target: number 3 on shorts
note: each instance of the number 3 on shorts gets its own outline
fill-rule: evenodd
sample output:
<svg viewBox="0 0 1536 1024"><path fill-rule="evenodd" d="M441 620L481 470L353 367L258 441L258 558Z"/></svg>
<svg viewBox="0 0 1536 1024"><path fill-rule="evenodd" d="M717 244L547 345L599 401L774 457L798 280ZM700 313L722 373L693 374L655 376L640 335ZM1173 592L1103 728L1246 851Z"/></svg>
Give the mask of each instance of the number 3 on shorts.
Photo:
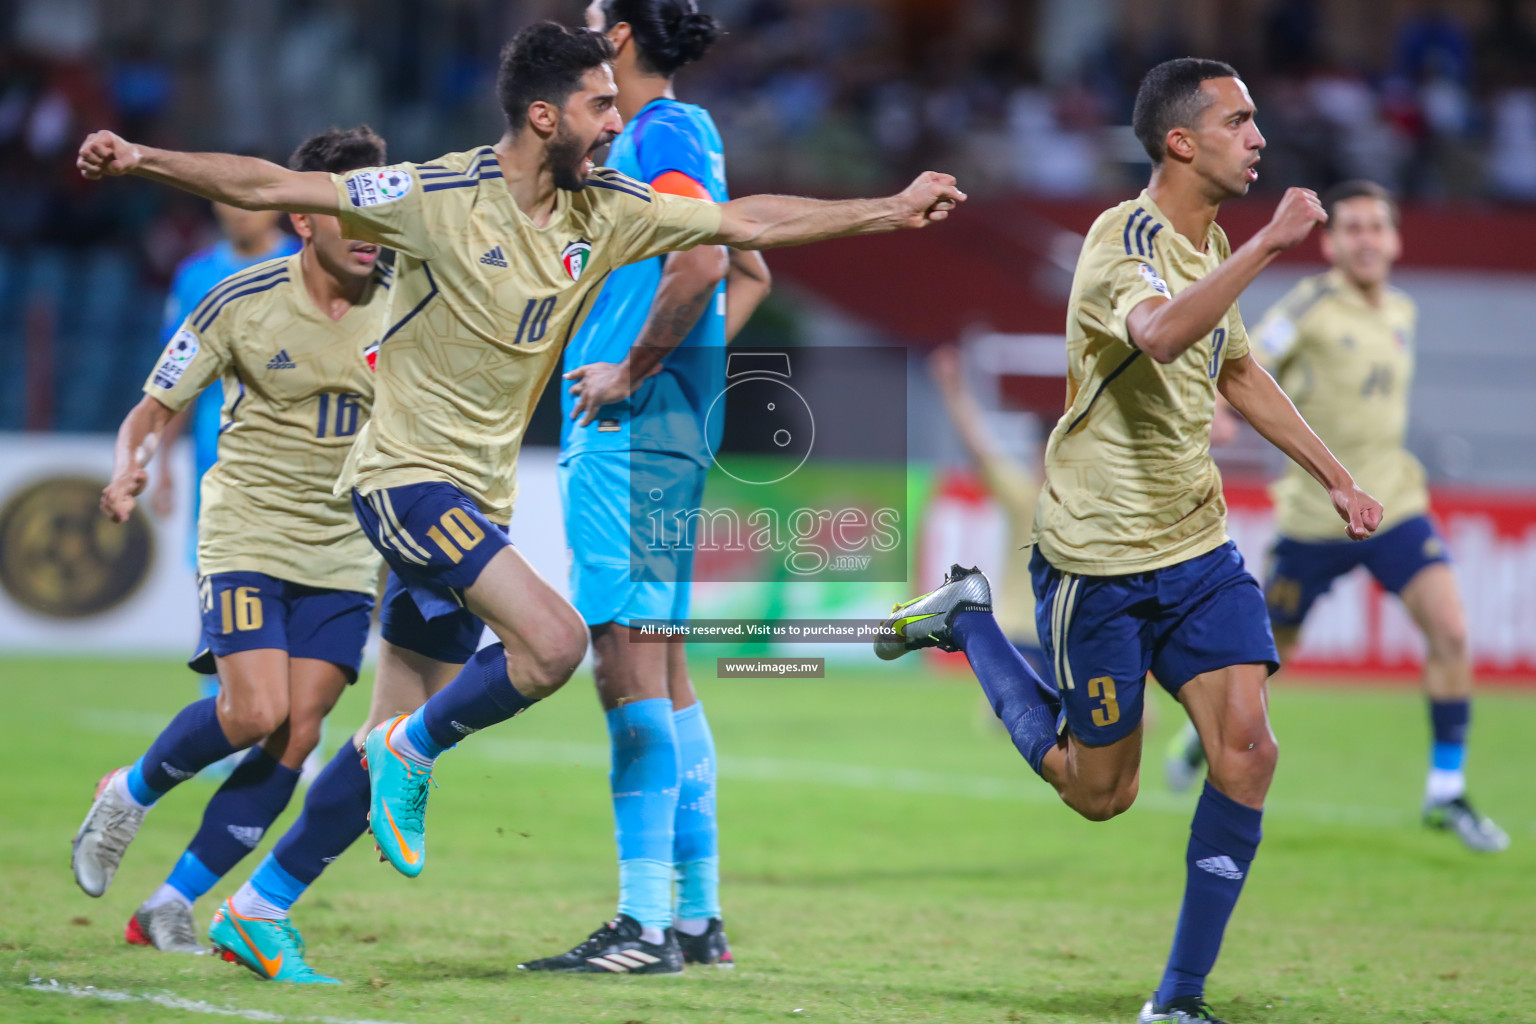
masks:
<svg viewBox="0 0 1536 1024"><path fill-rule="evenodd" d="M485 536L484 532L469 515L459 508L449 508L440 518L440 525L435 525L427 530L427 537L433 541L454 564L461 562L464 553L474 548Z"/></svg>
<svg viewBox="0 0 1536 1024"><path fill-rule="evenodd" d="M1087 691L1090 698L1099 699L1103 706L1092 709L1091 716L1094 725L1102 728L1113 724L1119 720L1120 712L1113 677L1103 676L1090 679L1087 684Z"/></svg>

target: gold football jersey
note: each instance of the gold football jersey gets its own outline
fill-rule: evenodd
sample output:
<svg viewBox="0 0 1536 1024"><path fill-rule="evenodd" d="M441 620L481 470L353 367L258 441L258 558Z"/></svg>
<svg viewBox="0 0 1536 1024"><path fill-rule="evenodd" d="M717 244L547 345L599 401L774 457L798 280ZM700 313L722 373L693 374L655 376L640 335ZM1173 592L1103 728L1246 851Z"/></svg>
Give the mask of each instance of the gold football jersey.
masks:
<svg viewBox="0 0 1536 1024"><path fill-rule="evenodd" d="M1146 192L1102 214L1091 228L1078 261L1069 302L1067 328L1067 409L1047 440L1045 481L1036 517L1036 540L1046 558L1059 570L1088 575L1116 575L1164 568L1210 551L1226 542L1226 506L1209 442L1218 375L1225 360L1248 355L1248 338L1235 303L1217 328L1168 365L1161 365L1132 345L1125 320L1135 306L1156 296L1171 298L1215 269L1231 252L1224 232L1213 222L1202 250L1175 231Z"/></svg>
<svg viewBox="0 0 1536 1024"><path fill-rule="evenodd" d="M302 252L253 266L224 280L205 297L172 337L143 390L172 410L183 409L214 381L222 379L224 398L216 464L203 476L198 534L198 574L251 570L306 586L374 593L379 558L358 524L347 496L335 497L334 484L349 450L373 403L374 379L368 360L392 284L392 270L380 265L362 300L336 322L315 306L303 283Z"/></svg>
<svg viewBox="0 0 1536 1024"><path fill-rule="evenodd" d="M509 522L516 493L516 460L528 419L568 340L581 322L608 273L615 267L700 243L718 234L722 214L714 203L664 194L609 169L599 168L581 192L557 191L557 206L545 227L536 226L517 206L503 181L493 149L488 146L421 164L404 164L334 175L344 231L353 238L378 242L397 250L399 272L380 346L375 414L361 432L338 487L354 486L362 493L419 482L444 481L461 488L493 522Z"/></svg>
<svg viewBox="0 0 1536 1024"><path fill-rule="evenodd" d="M1409 296L1388 288L1379 307L1372 305L1338 270L1302 280L1266 314L1254 332L1255 356L1267 364L1308 423L1365 491L1384 504L1383 529L1428 509L1428 496L1423 467L1405 447L1417 309ZM1279 533L1297 539L1344 540L1344 527L1325 491L1304 470L1293 464L1272 487Z"/></svg>
<svg viewBox="0 0 1536 1024"><path fill-rule="evenodd" d="M1004 635L1011 641L1032 645L1038 645L1033 585L1029 565L1032 553L1030 543L1039 486L1033 476L1016 463L992 451L984 458L979 467L983 482L999 506L1004 516L1008 549L995 602L995 617Z"/></svg>

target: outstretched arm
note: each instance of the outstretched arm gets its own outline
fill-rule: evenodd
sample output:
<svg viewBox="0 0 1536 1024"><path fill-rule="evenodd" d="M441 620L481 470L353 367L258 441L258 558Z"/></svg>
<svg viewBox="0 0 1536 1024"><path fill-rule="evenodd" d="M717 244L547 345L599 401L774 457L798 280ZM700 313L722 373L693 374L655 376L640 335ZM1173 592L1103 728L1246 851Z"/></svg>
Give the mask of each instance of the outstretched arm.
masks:
<svg viewBox="0 0 1536 1024"><path fill-rule="evenodd" d="M920 228L945 218L965 198L951 175L925 171L900 194L880 199L822 200L776 195L757 195L736 199L721 205L722 219L719 235L709 241L742 249L756 250L795 245L846 236L887 232L907 228Z"/></svg>
<svg viewBox="0 0 1536 1024"><path fill-rule="evenodd" d="M772 277L765 260L759 252L729 249L729 268L726 279L726 344L730 344L771 291Z"/></svg>
<svg viewBox="0 0 1536 1024"><path fill-rule="evenodd" d="M1352 477L1305 422L1289 398L1269 374L1249 355L1224 361L1218 384L1222 396L1263 436L1304 469L1326 489L1337 512L1346 523L1346 532L1350 539L1359 540L1370 536L1381 523L1384 508L1378 501L1357 487Z"/></svg>
<svg viewBox="0 0 1536 1024"><path fill-rule="evenodd" d="M76 166L87 180L131 174L168 184L212 200L248 210L281 210L286 212L336 214L338 210L336 191L329 174L321 172L295 172L259 158L213 153L186 153L133 144L108 131L96 131L81 144Z"/></svg>
<svg viewBox="0 0 1536 1024"><path fill-rule="evenodd" d="M1228 258L1218 268L1171 299L1151 298L1138 304L1128 315L1127 324L1133 343L1159 363L1170 363L1212 332L1247 287L1278 254L1302 242L1314 226L1328 219L1317 197L1310 189L1292 188L1286 192L1270 223Z"/></svg>
<svg viewBox="0 0 1536 1024"><path fill-rule="evenodd" d="M100 506L103 513L114 522L120 523L127 520L134 508L136 496L144 489L148 479L147 466L159 446L160 435L174 414L171 409L152 396L146 395L127 415L119 429L114 451L114 469L112 479L103 491Z"/></svg>

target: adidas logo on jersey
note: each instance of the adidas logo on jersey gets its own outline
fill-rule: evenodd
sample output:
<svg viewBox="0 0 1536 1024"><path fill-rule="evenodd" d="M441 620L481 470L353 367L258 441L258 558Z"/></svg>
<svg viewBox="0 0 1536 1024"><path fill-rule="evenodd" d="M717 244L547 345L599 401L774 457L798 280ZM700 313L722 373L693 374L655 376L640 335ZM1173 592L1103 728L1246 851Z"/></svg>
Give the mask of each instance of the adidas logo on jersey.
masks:
<svg viewBox="0 0 1536 1024"><path fill-rule="evenodd" d="M267 369L272 370L289 369L296 368L296 363L292 361L285 349L282 349L267 363Z"/></svg>
<svg viewBox="0 0 1536 1024"><path fill-rule="evenodd" d="M1230 856L1223 855L1197 860L1196 866L1209 873L1232 880L1240 880L1245 876Z"/></svg>
<svg viewBox="0 0 1536 1024"><path fill-rule="evenodd" d="M480 257L479 262L488 265L503 268L507 267L508 263L499 245L498 245Z"/></svg>
<svg viewBox="0 0 1536 1024"><path fill-rule="evenodd" d="M265 831L263 827L249 826L229 825L226 830L239 842L248 849L254 849L259 843Z"/></svg>

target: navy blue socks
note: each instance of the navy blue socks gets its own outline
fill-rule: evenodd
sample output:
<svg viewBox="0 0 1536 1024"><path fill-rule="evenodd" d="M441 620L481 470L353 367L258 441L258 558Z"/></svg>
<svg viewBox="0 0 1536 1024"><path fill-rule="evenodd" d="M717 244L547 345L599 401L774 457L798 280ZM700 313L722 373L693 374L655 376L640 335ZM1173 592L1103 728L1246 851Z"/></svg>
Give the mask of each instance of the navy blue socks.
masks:
<svg viewBox="0 0 1536 1024"><path fill-rule="evenodd" d="M1464 771L1468 731L1470 722L1470 701L1466 699L1450 700L1430 700L1429 707L1433 737L1430 769L1426 785L1426 798L1429 802L1441 803L1464 795L1466 789Z"/></svg>
<svg viewBox="0 0 1536 1024"><path fill-rule="evenodd" d="M145 806L153 805L161 796L205 767L235 752L237 748L227 739L217 718L215 697L207 697L188 705L179 712L128 772L125 784L135 801Z"/></svg>
<svg viewBox="0 0 1536 1024"><path fill-rule="evenodd" d="M207 804L199 831L166 882L194 903L259 843L267 829L286 807L299 780L300 772L285 766L259 747L251 750Z"/></svg>
<svg viewBox="0 0 1536 1024"><path fill-rule="evenodd" d="M406 736L415 750L428 759L433 759L471 733L509 719L537 702L516 691L508 676L504 644L496 643L479 650L463 667L453 681L429 699L427 703L410 716L405 724Z"/></svg>
<svg viewBox="0 0 1536 1024"><path fill-rule="evenodd" d="M1003 723L1016 747L1037 774L1041 772L1043 758L1057 742L1057 720L1061 705L1058 693L1036 673L1003 634L991 613L973 611L956 613L952 629L953 640L964 652L996 715Z"/></svg>
<svg viewBox="0 0 1536 1024"><path fill-rule="evenodd" d="M1262 836L1262 811L1242 805L1216 790L1207 782L1197 805L1187 852L1187 874L1186 889L1169 961L1155 998L1160 1005L1180 996L1203 995L1206 978L1217 960L1226 926L1236 904Z"/></svg>
<svg viewBox="0 0 1536 1024"><path fill-rule="evenodd" d="M349 738L310 786L301 814L233 899L237 914L280 919L287 917L292 905L326 868L366 831L369 806L369 777L360 756Z"/></svg>

